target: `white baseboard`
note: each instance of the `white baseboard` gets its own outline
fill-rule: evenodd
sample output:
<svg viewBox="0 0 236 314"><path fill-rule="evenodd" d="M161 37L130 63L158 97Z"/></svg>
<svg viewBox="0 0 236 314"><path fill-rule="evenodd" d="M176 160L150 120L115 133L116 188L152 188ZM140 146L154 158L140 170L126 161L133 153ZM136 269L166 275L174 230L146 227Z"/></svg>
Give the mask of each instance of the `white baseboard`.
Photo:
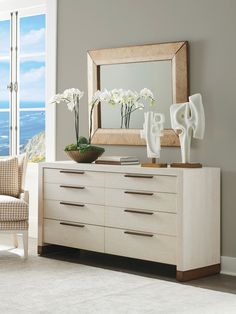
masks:
<svg viewBox="0 0 236 314"><path fill-rule="evenodd" d="M29 237L32 238L37 238L38 236L38 218L36 217L30 217L29 220Z"/></svg>
<svg viewBox="0 0 236 314"><path fill-rule="evenodd" d="M235 257L221 256L221 274L225 274L229 275L236 276L236 259Z"/></svg>

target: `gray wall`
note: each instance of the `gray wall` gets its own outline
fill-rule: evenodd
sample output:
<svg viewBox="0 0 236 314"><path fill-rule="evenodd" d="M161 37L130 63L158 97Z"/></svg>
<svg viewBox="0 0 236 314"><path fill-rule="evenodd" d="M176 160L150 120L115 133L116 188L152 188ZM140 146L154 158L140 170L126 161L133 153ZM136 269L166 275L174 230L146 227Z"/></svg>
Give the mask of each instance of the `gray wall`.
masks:
<svg viewBox="0 0 236 314"><path fill-rule="evenodd" d="M62 91L66 88L77 87L87 92L87 68L86 51L92 49L183 40L188 40L190 45L190 94L201 92L204 101L206 117L206 133L204 141L193 142L192 159L201 162L207 166L219 166L222 170L222 255L236 257L236 140L236 104L235 100L236 64L235 60L236 52L236 0L105 0L59 0L58 15L58 91ZM57 160L66 159L63 150L65 145L74 141L74 133L71 113L63 106L59 105L57 112ZM107 152L117 154L135 154L144 159L146 155L145 148L119 147L107 147ZM81 115L81 134L88 135L87 97L83 97ZM162 150L162 160L175 161L180 158L179 149L167 148Z"/></svg>

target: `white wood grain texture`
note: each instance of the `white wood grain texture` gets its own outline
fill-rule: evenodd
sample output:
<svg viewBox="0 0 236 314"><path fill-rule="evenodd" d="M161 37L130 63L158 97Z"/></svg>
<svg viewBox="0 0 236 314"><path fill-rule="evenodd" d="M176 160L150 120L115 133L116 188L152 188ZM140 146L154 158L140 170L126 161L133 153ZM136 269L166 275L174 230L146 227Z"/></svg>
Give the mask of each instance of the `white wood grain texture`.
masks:
<svg viewBox="0 0 236 314"><path fill-rule="evenodd" d="M54 183L73 184L100 187L104 187L104 174L103 172L83 171L80 172L78 170L77 173L73 173L73 169L69 174L69 170L57 169L44 169L44 183ZM68 171L68 173L62 172L60 171Z"/></svg>
<svg viewBox="0 0 236 314"><path fill-rule="evenodd" d="M171 236L153 234L153 237L149 237L137 235L125 234L125 230L105 227L105 253L124 256L153 261L171 264L176 264L176 238Z"/></svg>
<svg viewBox="0 0 236 314"><path fill-rule="evenodd" d="M82 228L74 226L62 225L59 223L62 222L63 223L65 221L60 221L48 219L44 219L44 242L47 243L61 245L76 248L84 249L101 252L104 252L104 227L90 225L86 225Z"/></svg>
<svg viewBox="0 0 236 314"><path fill-rule="evenodd" d="M176 208L176 194L160 193L152 192L152 195L132 194L128 194L125 192L135 192L142 193L142 191L129 189L125 190L117 189L110 189L106 188L105 191L105 202L106 206L113 206L142 209L147 209L157 211L171 212L175 213L177 209Z"/></svg>
<svg viewBox="0 0 236 314"><path fill-rule="evenodd" d="M185 170L182 168L164 168L142 167L139 165L106 165L90 163L78 163L69 160L67 161L45 162L41 163L46 170L47 168L64 170L66 169L70 170L83 171L88 171L110 173L124 173L145 174L158 175L173 176L177 176Z"/></svg>
<svg viewBox="0 0 236 314"><path fill-rule="evenodd" d="M42 246L43 244L43 238L44 220L43 222L44 216L44 211L43 192L44 187L43 182L43 164L40 163L39 165L38 178L39 182L38 183L38 246Z"/></svg>
<svg viewBox="0 0 236 314"><path fill-rule="evenodd" d="M135 175L131 173L105 173L105 188L130 189L134 189L147 191L166 192L172 193L176 193L177 187L177 178L173 176L154 175L152 176L142 178L137 176L135 177L125 177L128 175Z"/></svg>
<svg viewBox="0 0 236 314"><path fill-rule="evenodd" d="M74 222L79 222L98 225L104 225L104 206L91 204L81 203L85 206L80 207L75 205L75 206L64 204L60 204L60 201L54 200L44 200L44 218L63 220ZM72 201L68 203L73 203Z"/></svg>
<svg viewBox="0 0 236 314"><path fill-rule="evenodd" d="M80 202L97 205L99 207L91 207L91 212L87 217L87 222L83 217L84 223L97 223L96 217L102 220L106 219L105 225L110 224L113 228L106 228L105 244L103 232L103 250L106 243L106 253L133 257L161 262L176 264L178 270L183 271L220 263L220 168L186 169L163 169L143 168L139 166L120 166L85 164L79 164L72 162L57 162L53 163L44 163L40 164L39 185L39 245L45 244L44 234L47 229L47 243L58 244L94 250L89 242L96 238L97 226L88 226L93 236L82 241L84 246L76 238L72 227L65 227L69 238L58 238L58 230L62 230L57 220L50 220L50 226L42 221L45 216L43 199L52 205L50 209L50 217L77 222L77 215L75 211L71 214L56 212L56 208L52 204L60 200ZM62 194L59 184L43 183L43 168L62 169L87 171L95 173L93 185L97 178L106 178L106 180L100 179L100 187L90 186L92 177L83 185L87 188L83 190L66 189ZM122 211L126 208L154 211L155 215L150 216L155 220L157 214L161 217L171 215L177 219L177 228L176 237L158 234L156 229L159 225L159 232L167 229L174 223L166 220L150 222L148 217L125 218ZM142 177L138 184L129 181L122 181L125 173L132 174L149 174L157 176L164 176L175 180L175 194L167 193L168 182L164 190L156 192L156 185L148 184ZM155 237L151 238L124 234L125 229L153 233ZM123 190L134 191L151 191L155 194L150 196L125 194ZM103 210L99 211L106 203L106 216ZM92 214L93 209L95 218L93 222ZM72 184L68 178L67 184ZM101 232L98 228L98 238ZM52 239L54 232L56 239ZM174 185L169 185L171 190ZM60 183L65 184L64 180Z"/></svg>
<svg viewBox="0 0 236 314"><path fill-rule="evenodd" d="M78 202L94 204L103 205L104 203L104 188L94 187L84 187L84 189L80 189L72 188L77 185L71 185L72 186L68 188L62 187L60 187L60 184L46 183L44 185L44 199L47 200L56 200L67 201Z"/></svg>
<svg viewBox="0 0 236 314"><path fill-rule="evenodd" d="M177 215L173 213L169 213L153 211L141 210L127 208L111 207L107 206L105 209L105 226L117 228L130 229L140 231L162 234L171 235L176 235L177 223ZM152 213L152 215L144 214L146 213ZM139 213L136 212L139 211Z"/></svg>
<svg viewBox="0 0 236 314"><path fill-rule="evenodd" d="M182 249L180 261L182 261L177 266L177 270L184 271L199 268L220 263L220 169L206 168L205 169L191 170L184 171L183 182L183 196L182 221L182 227L180 224L179 228L182 228Z"/></svg>
<svg viewBox="0 0 236 314"><path fill-rule="evenodd" d="M178 268L182 269L183 267L183 217L182 219L183 212L182 207L183 209L183 172L182 172L178 175L177 180L177 191L178 189L177 200L177 244L176 242L177 248L177 262Z"/></svg>

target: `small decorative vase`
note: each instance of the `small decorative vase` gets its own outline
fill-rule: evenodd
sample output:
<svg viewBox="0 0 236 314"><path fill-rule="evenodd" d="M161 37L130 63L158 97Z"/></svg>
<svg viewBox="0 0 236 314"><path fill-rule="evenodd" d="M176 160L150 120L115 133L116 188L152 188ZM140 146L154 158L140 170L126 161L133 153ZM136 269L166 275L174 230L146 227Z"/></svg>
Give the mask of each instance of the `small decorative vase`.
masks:
<svg viewBox="0 0 236 314"><path fill-rule="evenodd" d="M68 156L73 160L78 163L91 163L95 161L98 157L102 155L105 150L104 149L100 147L93 146L94 149L96 147L96 149L90 150L83 152L82 152L79 150L69 151L65 151Z"/></svg>

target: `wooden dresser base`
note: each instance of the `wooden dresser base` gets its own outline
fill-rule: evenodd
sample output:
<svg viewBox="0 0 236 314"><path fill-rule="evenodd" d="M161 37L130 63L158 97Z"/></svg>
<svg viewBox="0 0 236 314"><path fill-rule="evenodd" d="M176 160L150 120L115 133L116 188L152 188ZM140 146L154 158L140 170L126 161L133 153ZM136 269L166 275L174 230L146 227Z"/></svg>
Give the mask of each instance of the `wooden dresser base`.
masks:
<svg viewBox="0 0 236 314"><path fill-rule="evenodd" d="M177 271L176 274L176 279L181 282L188 281L204 277L216 274L220 272L220 264L214 264L216 265L212 265L205 267L199 268L187 271Z"/></svg>
<svg viewBox="0 0 236 314"><path fill-rule="evenodd" d="M189 281L212 275L214 275L220 272L220 264L214 264L216 265L211 265L209 266L191 270L187 271L176 271L176 280L182 282ZM42 256L46 254L54 253L60 251L72 250L72 248L66 247L65 246L53 245L49 244L51 245L38 246L38 254ZM80 250L76 249L74 249L78 251Z"/></svg>
<svg viewBox="0 0 236 314"><path fill-rule="evenodd" d="M52 253L63 251L63 252L66 251L70 251L73 249L71 248L59 245L50 244L48 245L38 246L38 254L41 256ZM79 251L79 249L75 249L78 251Z"/></svg>

